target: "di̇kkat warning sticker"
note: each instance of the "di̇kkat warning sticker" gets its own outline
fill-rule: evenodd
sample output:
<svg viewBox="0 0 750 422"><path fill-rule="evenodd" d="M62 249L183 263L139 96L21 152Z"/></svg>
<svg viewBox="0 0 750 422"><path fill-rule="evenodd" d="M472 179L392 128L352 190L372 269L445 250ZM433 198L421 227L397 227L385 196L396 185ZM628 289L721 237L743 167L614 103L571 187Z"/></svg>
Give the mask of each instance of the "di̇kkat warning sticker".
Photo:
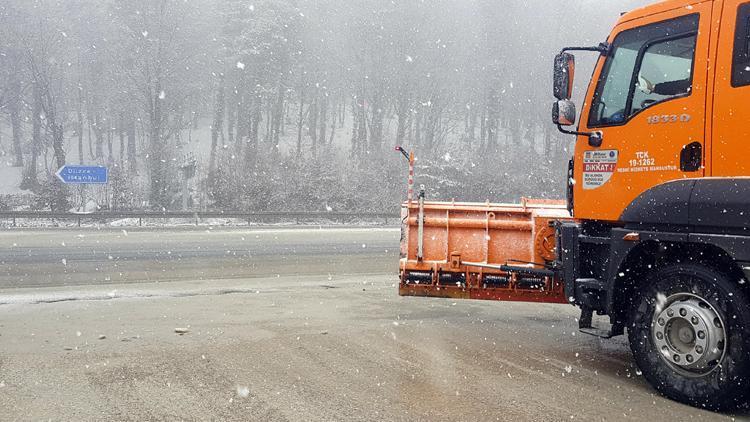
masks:
<svg viewBox="0 0 750 422"><path fill-rule="evenodd" d="M583 190L591 190L599 188L608 182L616 170L618 158L618 150L598 150L596 151L587 151L584 153L583 168Z"/></svg>

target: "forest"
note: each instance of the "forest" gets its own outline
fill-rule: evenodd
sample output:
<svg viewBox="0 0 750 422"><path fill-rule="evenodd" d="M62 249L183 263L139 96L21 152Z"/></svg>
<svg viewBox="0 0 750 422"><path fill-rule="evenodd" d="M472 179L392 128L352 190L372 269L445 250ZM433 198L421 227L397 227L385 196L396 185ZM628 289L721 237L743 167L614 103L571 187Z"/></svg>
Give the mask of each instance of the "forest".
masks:
<svg viewBox="0 0 750 422"><path fill-rule="evenodd" d="M174 210L183 208L181 185L192 165L196 175L189 179L189 209L201 210L284 211L394 211L406 193L407 164L392 148L399 144L417 153L417 184L425 184L428 199L489 201L516 201L521 197L562 198L572 138L558 133L550 118L552 59L561 46L595 44L604 40L620 12L642 5L642 1L605 2L586 0L551 5L546 1L435 0L1 0L0 5L0 147L1 209L57 210L85 207L90 200L101 210ZM65 164L107 165L111 183L101 187L74 188L60 183L54 173ZM581 70L576 91L585 91L590 71ZM595 57L581 57L583 69Z"/></svg>

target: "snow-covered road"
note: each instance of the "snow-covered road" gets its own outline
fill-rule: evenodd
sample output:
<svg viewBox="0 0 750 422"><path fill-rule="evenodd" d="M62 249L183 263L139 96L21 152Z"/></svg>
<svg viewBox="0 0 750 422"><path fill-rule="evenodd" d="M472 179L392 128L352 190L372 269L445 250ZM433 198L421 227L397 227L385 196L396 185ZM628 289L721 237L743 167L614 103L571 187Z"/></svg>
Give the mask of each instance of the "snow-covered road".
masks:
<svg viewBox="0 0 750 422"><path fill-rule="evenodd" d="M624 339L605 341L577 333L576 308L564 305L540 305L398 297L396 288L397 230L360 230L308 231L90 233L43 233L37 237L3 232L0 241L17 243L4 254L6 272L26 273L23 282L42 287L22 288L4 273L0 302L0 420L31 420L371 420L651 420L726 420L730 418L681 405L657 396L634 367ZM84 279L75 277L74 269L91 278L87 285L69 286ZM69 251L67 264L57 262L61 252Z"/></svg>

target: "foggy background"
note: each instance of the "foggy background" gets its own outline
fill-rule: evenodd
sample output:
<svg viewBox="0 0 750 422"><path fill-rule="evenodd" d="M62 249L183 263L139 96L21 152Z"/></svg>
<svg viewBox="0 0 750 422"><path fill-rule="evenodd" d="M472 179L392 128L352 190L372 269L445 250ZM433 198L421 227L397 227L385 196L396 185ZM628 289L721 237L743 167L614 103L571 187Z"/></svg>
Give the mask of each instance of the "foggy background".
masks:
<svg viewBox="0 0 750 422"><path fill-rule="evenodd" d="M196 176L189 181L191 210L286 211L394 211L406 193L407 162L392 150L395 144L417 151L417 184L426 184L429 199L516 201L520 196L562 198L572 138L559 134L550 122L552 58L565 45L594 45L604 40L621 12L647 4L644 0L603 1L387 0L0 0L0 209L67 210L73 208L127 210L143 209L168 210L181 209L181 167L196 162ZM65 163L108 165L111 184L102 187L70 188L56 181L54 174ZM577 90L581 94L590 76L594 53L578 53Z"/></svg>

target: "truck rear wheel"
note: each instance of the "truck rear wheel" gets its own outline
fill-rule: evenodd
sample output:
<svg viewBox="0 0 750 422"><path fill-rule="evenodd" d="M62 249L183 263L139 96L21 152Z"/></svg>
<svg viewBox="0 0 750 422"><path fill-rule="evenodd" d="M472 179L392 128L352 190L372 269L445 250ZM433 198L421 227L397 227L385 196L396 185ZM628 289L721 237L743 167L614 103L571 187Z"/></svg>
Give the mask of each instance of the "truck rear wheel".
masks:
<svg viewBox="0 0 750 422"><path fill-rule="evenodd" d="M630 346L637 364L650 384L667 397L695 406L716 409L735 408L745 404L750 394L750 314L746 295L739 287L739 283L712 269L694 264L677 264L661 268L647 277L632 311L628 330Z"/></svg>

